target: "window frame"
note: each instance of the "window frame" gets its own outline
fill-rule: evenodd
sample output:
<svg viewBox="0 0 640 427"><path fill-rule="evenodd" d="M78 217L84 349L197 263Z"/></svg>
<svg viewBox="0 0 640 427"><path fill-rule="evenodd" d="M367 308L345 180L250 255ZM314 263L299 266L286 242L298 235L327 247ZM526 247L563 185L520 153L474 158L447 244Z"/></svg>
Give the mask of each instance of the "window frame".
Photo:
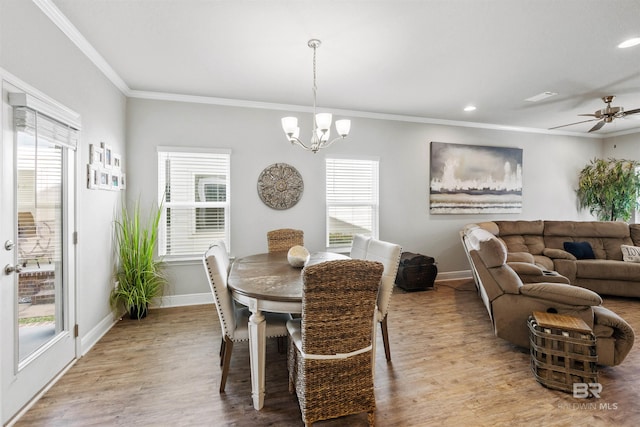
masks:
<svg viewBox="0 0 640 427"><path fill-rule="evenodd" d="M167 210L173 208L193 208L194 214L189 219L182 221L180 225L193 235L208 232L204 230L197 230L196 224L197 208L224 208L224 229L221 233L226 246L229 251L231 244L230 240L231 198L231 149L187 147L157 146L158 175L157 179L158 189L158 203L162 205L162 215L158 232L158 255L162 257L167 261L194 260L199 259L207 248L203 246L202 250L188 253L170 254L167 247L168 237ZM224 176L226 191L226 201L202 202L196 200L197 185L196 180L196 175L208 175L207 171L185 171L191 178L193 186L179 193L193 199L193 201L167 201L165 197L168 183L165 175L166 167L162 162L172 158L172 154L176 157L199 159L204 155L220 156L225 158L226 162L225 167L226 176Z"/></svg>
<svg viewBox="0 0 640 427"><path fill-rule="evenodd" d="M330 236L332 231L330 227L331 220L330 213L331 208L336 207L356 207L371 206L371 231L367 235L377 239L379 236L379 191L380 161L379 157L365 156L348 156L331 155L325 157L325 245L328 251L343 252L350 250L351 242L338 245L330 243L331 239ZM367 162L371 164L373 176L372 175L371 190L372 200L355 202L354 201L334 202L330 200L329 187L329 161L362 162Z"/></svg>

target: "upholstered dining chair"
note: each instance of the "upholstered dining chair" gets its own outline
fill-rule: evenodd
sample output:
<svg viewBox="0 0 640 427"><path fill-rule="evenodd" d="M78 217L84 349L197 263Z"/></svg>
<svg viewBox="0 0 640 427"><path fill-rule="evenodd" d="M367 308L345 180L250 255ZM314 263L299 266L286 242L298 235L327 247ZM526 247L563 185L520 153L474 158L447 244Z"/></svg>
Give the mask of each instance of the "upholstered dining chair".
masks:
<svg viewBox="0 0 640 427"><path fill-rule="evenodd" d="M365 259L368 245L371 237L360 234L357 234L353 236L352 244L350 252L350 257L353 259Z"/></svg>
<svg viewBox="0 0 640 427"><path fill-rule="evenodd" d="M234 343L249 340L248 323L251 313L248 308L236 304L232 297L227 285L228 272L225 263L228 258L225 246L221 240L213 243L203 256L203 262L220 321L223 338L220 350L222 373L219 392L224 392ZM291 315L275 313L264 313L266 325L266 337L287 337L286 321L291 319Z"/></svg>
<svg viewBox="0 0 640 427"><path fill-rule="evenodd" d="M378 262L348 259L326 262L306 267L303 271L303 281L302 318L287 322L289 337L288 365L289 373L289 392L296 392L305 426L309 426L314 422L367 411L370 426L374 423L375 400L373 379L372 334L377 293L384 266Z"/></svg>
<svg viewBox="0 0 640 427"><path fill-rule="evenodd" d="M278 229L267 232L268 248L268 252L288 251L292 247L297 245L304 246L304 231L295 229L285 228L283 229Z"/></svg>
<svg viewBox="0 0 640 427"><path fill-rule="evenodd" d="M372 238L367 238L361 235L356 235L354 238L350 257L355 258L381 262L384 267L384 272L380 284L377 302L376 318L380 325L386 360L390 362L391 358L387 318L395 280L399 265L402 249L400 245Z"/></svg>

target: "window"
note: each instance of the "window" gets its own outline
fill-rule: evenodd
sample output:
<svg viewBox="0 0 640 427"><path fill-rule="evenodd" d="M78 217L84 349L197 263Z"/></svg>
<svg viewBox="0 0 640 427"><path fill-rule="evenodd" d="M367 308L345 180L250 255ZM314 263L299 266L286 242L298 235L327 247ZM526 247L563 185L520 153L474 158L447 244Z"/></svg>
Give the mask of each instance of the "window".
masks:
<svg viewBox="0 0 640 427"><path fill-rule="evenodd" d="M164 196L164 215L159 234L159 255L164 256L190 258L199 257L206 251L213 240L222 239L230 248L229 235L230 201L230 150L185 149L168 147L158 147L158 180L160 201Z"/></svg>
<svg viewBox="0 0 640 427"><path fill-rule="evenodd" d="M328 248L339 248L350 247L354 234L362 234L378 238L378 160L339 158L326 158L326 220L327 228L326 239Z"/></svg>

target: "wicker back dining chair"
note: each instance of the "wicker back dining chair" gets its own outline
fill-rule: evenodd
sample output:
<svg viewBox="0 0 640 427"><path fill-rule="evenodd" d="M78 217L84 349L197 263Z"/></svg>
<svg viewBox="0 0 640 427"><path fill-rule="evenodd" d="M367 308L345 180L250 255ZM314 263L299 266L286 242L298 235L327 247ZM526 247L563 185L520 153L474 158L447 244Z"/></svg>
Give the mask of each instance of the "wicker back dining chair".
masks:
<svg viewBox="0 0 640 427"><path fill-rule="evenodd" d="M301 230L285 228L283 229L272 230L267 232L268 248L268 252L288 251L292 247L297 245L304 246L304 232Z"/></svg>
<svg viewBox="0 0 640 427"><path fill-rule="evenodd" d="M203 256L203 262L220 321L222 336L222 341L220 351L220 363L222 367L222 374L219 391L224 393L234 343L249 340L248 323L251 313L248 308L236 304L232 297L227 285L228 272L224 265L229 256L222 240L213 243ZM291 315L275 313L264 313L266 326L266 337L287 337L286 321L291 319Z"/></svg>
<svg viewBox="0 0 640 427"><path fill-rule="evenodd" d="M289 371L289 391L296 392L304 423L307 427L314 422L367 411L370 425L374 422L375 401L373 380L372 335L375 307L379 284L384 269L382 263L351 259L330 261L306 267L303 271L303 283L302 318L287 322L289 337L288 365Z"/></svg>
<svg viewBox="0 0 640 427"><path fill-rule="evenodd" d="M387 318L395 280L399 265L402 249L399 245L372 238L367 238L358 234L354 238L351 253L352 258L362 259L381 262L384 267L384 272L380 284L377 302L376 318L380 325L386 360L391 361L388 327Z"/></svg>

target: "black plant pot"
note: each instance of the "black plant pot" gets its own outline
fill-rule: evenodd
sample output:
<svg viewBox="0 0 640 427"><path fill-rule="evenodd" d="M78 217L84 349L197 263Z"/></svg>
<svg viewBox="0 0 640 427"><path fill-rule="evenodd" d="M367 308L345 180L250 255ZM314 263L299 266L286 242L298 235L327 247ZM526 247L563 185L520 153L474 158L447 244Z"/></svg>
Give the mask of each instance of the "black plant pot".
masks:
<svg viewBox="0 0 640 427"><path fill-rule="evenodd" d="M146 304L142 306L134 306L130 307L129 311L129 315L130 319L135 319L139 320L146 317L147 315L148 309L148 305Z"/></svg>

